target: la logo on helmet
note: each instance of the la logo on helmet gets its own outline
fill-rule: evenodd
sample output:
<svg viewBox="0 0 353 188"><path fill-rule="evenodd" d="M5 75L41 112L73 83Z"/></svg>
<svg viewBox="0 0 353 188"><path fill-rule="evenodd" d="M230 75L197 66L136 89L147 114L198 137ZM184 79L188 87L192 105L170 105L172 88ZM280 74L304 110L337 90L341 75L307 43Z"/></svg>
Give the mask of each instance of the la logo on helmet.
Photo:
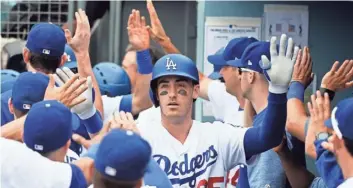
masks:
<svg viewBox="0 0 353 188"><path fill-rule="evenodd" d="M175 63L169 58L167 58L166 61L166 66L167 70L170 70L172 68L173 70L177 70L175 69L177 68Z"/></svg>

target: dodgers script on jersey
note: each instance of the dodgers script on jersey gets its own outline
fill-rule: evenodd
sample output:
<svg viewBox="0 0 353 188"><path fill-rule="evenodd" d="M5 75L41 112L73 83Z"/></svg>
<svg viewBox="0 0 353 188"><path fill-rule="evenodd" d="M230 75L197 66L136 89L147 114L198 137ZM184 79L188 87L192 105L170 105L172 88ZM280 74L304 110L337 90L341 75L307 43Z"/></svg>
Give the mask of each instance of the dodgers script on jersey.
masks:
<svg viewBox="0 0 353 188"><path fill-rule="evenodd" d="M243 143L244 136L247 128L235 128L229 125L220 122L210 123L202 123L194 120L184 145L176 139L158 122L153 123L147 122L139 122L138 127L142 136L151 144L152 150L153 158L166 173L171 182L174 187L225 187L227 176L227 171L233 168L240 163L246 164L246 158Z"/></svg>

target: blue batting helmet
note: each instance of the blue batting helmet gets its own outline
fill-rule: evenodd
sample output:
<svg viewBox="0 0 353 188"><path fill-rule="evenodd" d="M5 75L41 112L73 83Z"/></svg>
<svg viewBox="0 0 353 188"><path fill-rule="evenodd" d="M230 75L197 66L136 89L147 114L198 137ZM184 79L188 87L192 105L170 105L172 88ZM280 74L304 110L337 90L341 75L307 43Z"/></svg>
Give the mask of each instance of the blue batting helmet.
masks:
<svg viewBox="0 0 353 188"><path fill-rule="evenodd" d="M11 90L13 85L15 81L19 75L19 72L9 69L2 69L4 70L0 70L1 74L1 93L3 93L9 90Z"/></svg>
<svg viewBox="0 0 353 188"><path fill-rule="evenodd" d="M77 68L77 61L73 50L67 43L65 46L65 53L67 57L67 60L63 66L64 67L69 67L67 68L71 69ZM73 72L77 73L78 72L73 71Z"/></svg>
<svg viewBox="0 0 353 188"><path fill-rule="evenodd" d="M99 85L100 90L102 94L103 95L107 95L113 97L122 95L126 95L131 93L131 84L130 79L127 73L118 65L114 63L110 62L102 62L97 64L96 64L93 69L94 74Z"/></svg>
<svg viewBox="0 0 353 188"><path fill-rule="evenodd" d="M168 54L159 59L156 63L153 68L152 77L150 84L153 94L153 98L152 100L157 108L159 105L159 103L156 97L157 80L162 77L167 76L179 76L184 77L191 80L196 84L199 84L199 79L198 70L195 63L189 58L183 55L179 54Z"/></svg>

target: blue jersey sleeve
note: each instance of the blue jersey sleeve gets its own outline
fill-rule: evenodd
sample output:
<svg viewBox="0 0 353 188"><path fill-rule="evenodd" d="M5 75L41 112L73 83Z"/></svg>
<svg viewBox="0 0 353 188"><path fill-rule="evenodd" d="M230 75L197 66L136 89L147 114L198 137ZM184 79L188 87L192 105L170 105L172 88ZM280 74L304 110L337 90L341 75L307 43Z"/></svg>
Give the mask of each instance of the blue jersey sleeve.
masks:
<svg viewBox="0 0 353 188"><path fill-rule="evenodd" d="M131 113L132 111L132 94L128 94L130 95L124 95L121 100L119 108L120 111L129 112Z"/></svg>
<svg viewBox="0 0 353 188"><path fill-rule="evenodd" d="M86 188L88 187L87 184L86 180L83 174L83 173L76 165L70 164L72 171L72 177L71 179L70 188Z"/></svg>
<svg viewBox="0 0 353 188"><path fill-rule="evenodd" d="M343 174L339 165L338 164L334 154L326 150L321 146L322 140L319 141L315 141L314 145L315 144L317 156L316 163L315 162L318 171L321 177L324 181L326 184L328 188L335 188L339 186L344 181Z"/></svg>
<svg viewBox="0 0 353 188"><path fill-rule="evenodd" d="M144 176L144 184L147 186L151 186L167 188L172 188L172 185L165 172L161 169L157 163L157 162L152 159L151 159L148 165L147 170Z"/></svg>
<svg viewBox="0 0 353 188"><path fill-rule="evenodd" d="M248 129L245 134L244 139L244 148L247 160L249 159L254 155L261 153L279 145L282 141L285 128L286 120L286 104L287 100L286 98L286 94L277 94L269 93L267 110L265 115L263 121L260 121L261 125L253 125L253 127Z"/></svg>

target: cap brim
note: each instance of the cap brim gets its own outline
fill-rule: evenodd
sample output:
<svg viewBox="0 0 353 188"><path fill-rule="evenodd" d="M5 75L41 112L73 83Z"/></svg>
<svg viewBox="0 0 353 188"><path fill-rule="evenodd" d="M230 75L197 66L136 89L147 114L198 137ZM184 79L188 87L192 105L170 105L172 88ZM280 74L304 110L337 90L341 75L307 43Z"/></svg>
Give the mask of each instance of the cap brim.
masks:
<svg viewBox="0 0 353 188"><path fill-rule="evenodd" d="M235 67L244 67L242 64L240 59L236 59L238 60L231 60L226 62L227 64L227 65Z"/></svg>
<svg viewBox="0 0 353 188"><path fill-rule="evenodd" d="M211 55L207 57L208 61L212 64L215 65L219 65L223 66L227 65L227 63L224 59L223 55L221 54L217 54L215 55Z"/></svg>
<svg viewBox="0 0 353 188"><path fill-rule="evenodd" d="M331 119L329 119L325 121L324 124L325 126L331 129L333 129L333 125Z"/></svg>
<svg viewBox="0 0 353 188"><path fill-rule="evenodd" d="M222 75L218 72L213 72L207 77L213 80L216 80L222 77Z"/></svg>

